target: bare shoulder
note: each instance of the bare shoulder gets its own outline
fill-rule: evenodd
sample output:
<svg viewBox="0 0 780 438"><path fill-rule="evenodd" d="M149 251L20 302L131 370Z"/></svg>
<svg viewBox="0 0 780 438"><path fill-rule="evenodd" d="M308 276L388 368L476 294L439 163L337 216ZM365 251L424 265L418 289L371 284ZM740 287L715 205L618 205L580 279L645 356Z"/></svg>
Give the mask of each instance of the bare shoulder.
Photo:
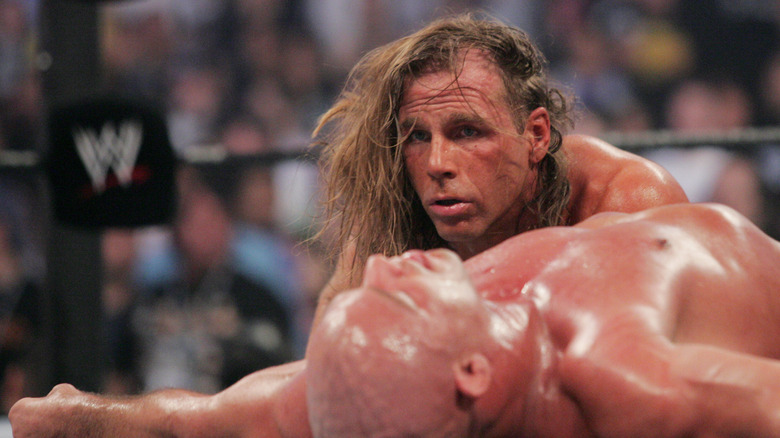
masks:
<svg viewBox="0 0 780 438"><path fill-rule="evenodd" d="M564 147L570 163L569 174L572 186L572 200L571 209L573 222L578 222L596 213L609 211L626 212L634 212L657 206L684 202L688 201L686 195L677 181L664 169L656 163L621 149L594 137L582 135L571 135L564 138Z"/></svg>

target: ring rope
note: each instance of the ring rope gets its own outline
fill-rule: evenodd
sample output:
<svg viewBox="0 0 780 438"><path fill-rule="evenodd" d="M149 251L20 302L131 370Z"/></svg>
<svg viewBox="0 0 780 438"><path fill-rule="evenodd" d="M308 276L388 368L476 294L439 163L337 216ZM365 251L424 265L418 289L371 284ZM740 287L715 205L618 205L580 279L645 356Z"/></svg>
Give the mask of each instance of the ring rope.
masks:
<svg viewBox="0 0 780 438"><path fill-rule="evenodd" d="M677 148L690 148L704 146L710 146L731 149L745 149L769 145L780 146L780 125L771 127L755 127L725 131L692 132L688 133L669 130L655 130L633 133L609 132L599 136L605 141L625 150L634 151L666 147ZM281 162L294 160L315 162L319 155L320 148L304 148L288 151L275 151L259 154L237 156L229 154L218 145L193 146L178 156L179 160L187 164L198 166L238 165L245 164L273 165ZM0 171L22 171L37 170L43 162L38 152L29 150L20 151L14 150L1 150L0 155Z"/></svg>
<svg viewBox="0 0 780 438"><path fill-rule="evenodd" d="M769 145L780 145L780 126L759 128L755 127L721 131L683 132L668 130L658 130L633 133L624 133L618 132L606 133L600 137L606 141L622 149L629 150L649 149L666 147L677 148L690 148L704 146L711 146L734 149L744 149L748 147L755 147Z"/></svg>

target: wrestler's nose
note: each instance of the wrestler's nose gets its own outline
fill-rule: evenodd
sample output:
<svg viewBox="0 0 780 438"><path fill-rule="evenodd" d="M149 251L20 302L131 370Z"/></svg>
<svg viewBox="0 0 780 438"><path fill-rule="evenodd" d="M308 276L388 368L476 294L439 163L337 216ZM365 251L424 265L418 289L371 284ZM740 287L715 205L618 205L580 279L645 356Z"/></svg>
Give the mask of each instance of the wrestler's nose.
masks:
<svg viewBox="0 0 780 438"><path fill-rule="evenodd" d="M427 163L427 172L430 177L437 180L454 178L456 176L457 168L454 161L453 146L451 141L441 136L435 136L431 141L429 148Z"/></svg>
<svg viewBox="0 0 780 438"><path fill-rule="evenodd" d="M376 288L382 290L387 290L402 273L401 267L396 263L384 256L380 255L373 255L368 258L364 273L363 284L364 286Z"/></svg>
<svg viewBox="0 0 780 438"><path fill-rule="evenodd" d="M402 259L413 260L427 267L427 260L423 251L415 249L416 250L410 250L402 254L401 257Z"/></svg>

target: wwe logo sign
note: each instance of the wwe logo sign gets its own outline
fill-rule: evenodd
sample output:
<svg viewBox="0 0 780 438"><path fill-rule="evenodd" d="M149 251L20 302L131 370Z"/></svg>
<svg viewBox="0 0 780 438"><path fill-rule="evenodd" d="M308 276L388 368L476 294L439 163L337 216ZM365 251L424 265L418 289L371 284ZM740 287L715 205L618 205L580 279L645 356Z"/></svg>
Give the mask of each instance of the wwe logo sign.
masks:
<svg viewBox="0 0 780 438"><path fill-rule="evenodd" d="M73 131L73 136L77 151L92 182L93 187L96 193L102 193L106 187L106 179L109 169L113 169L119 184L123 187L127 187L131 184L133 171L141 145L143 133L142 124L137 121L121 121L118 131L112 121L104 124L99 134L94 130L77 127Z"/></svg>

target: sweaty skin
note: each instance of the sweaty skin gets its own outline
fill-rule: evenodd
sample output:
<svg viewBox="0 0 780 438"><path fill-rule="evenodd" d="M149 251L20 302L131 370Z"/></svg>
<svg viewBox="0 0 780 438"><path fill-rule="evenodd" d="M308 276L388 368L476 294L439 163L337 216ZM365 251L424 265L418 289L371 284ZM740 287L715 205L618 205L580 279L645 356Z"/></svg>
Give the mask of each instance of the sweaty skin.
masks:
<svg viewBox="0 0 780 438"><path fill-rule="evenodd" d="M176 437L199 438L223 437L270 438L278 437L293 438L311 436L305 399L305 361L299 361L254 372L227 389L215 395L206 395L175 389L162 390L136 397L108 397L79 391L71 385L62 384L55 386L46 398L23 398L13 406L9 414L15 438L76 438L91 437L114 438Z"/></svg>
<svg viewBox="0 0 780 438"><path fill-rule="evenodd" d="M780 431L780 344L780 274L780 245L731 209L712 205L681 205L662 207L631 215L601 214L574 227L539 230L511 240L465 263L475 286L490 301L510 300L518 294L531 298L539 310L555 346L562 354L558 370L563 388L578 402L591 430L599 436L633 436L639 429L651 436L680 436L689 431L697 436L730 436L743 433L747 436L776 436Z"/></svg>
<svg viewBox="0 0 780 438"><path fill-rule="evenodd" d="M780 346L777 342L780 329L780 246L731 209L712 205L682 205L659 208L632 215L602 214L574 227L546 228L512 238L462 264L444 250L413 252L395 258L372 257L362 287L337 298L326 315L309 357L312 399L312 420L323 437L370 431L385 435L439 436L433 430L450 430L453 436L538 436L776 436L780 431ZM479 391L455 377L458 397L470 400L469 404L442 406L418 419L408 407L414 400L433 405L447 398L447 390L413 379L413 375L438 380L452 368L439 360L440 354L424 355L420 351L446 351L443 345L460 345L480 333L476 347L470 347L490 363L492 384ZM358 376L350 391L350 380L338 384L343 394L335 399L324 368L352 370ZM355 392L373 394L356 405L340 406L337 400L349 400ZM451 359L456 364L471 353L465 350ZM362 332L357 346L348 335ZM458 426L467 413L472 422ZM373 409L374 399L385 408Z"/></svg>
<svg viewBox="0 0 780 438"><path fill-rule="evenodd" d="M20 400L9 413L16 437L107 436L311 436L309 421L330 405L339 406L321 386L322 358L341 358L329 340L346 346L367 345L360 340L386 339L384 356L374 356L371 349L355 350L354 371L393 370L380 375L385 391L404 388L402 393L378 399L390 406L406 406L392 397L439 400L439 406L419 405L424 415L400 418L430 421L443 412L448 431L467 429L477 436L544 436L655 437L780 436L780 246L734 210L718 205L677 204L632 214L612 213L599 214L575 226L546 228L520 234L462 263L447 249L411 253L395 258L374 257L368 265L363 288L339 295L312 336L320 340L309 347L309 360L255 373L213 397L171 390L134 398L114 399L80 392L69 386L57 386L49 397ZM411 347L439 346L413 369L382 364L384 360L410 358ZM361 327L365 336L337 336L339 315L351 315L344 328ZM458 359L450 366L435 366L448 358L435 352L458 346ZM336 390L349 395L348 381L335 379ZM367 388L370 381L354 380L357 388ZM443 397L440 384L452 385ZM354 300L362 295L374 297L371 301ZM423 321L415 315L430 315Z"/></svg>

